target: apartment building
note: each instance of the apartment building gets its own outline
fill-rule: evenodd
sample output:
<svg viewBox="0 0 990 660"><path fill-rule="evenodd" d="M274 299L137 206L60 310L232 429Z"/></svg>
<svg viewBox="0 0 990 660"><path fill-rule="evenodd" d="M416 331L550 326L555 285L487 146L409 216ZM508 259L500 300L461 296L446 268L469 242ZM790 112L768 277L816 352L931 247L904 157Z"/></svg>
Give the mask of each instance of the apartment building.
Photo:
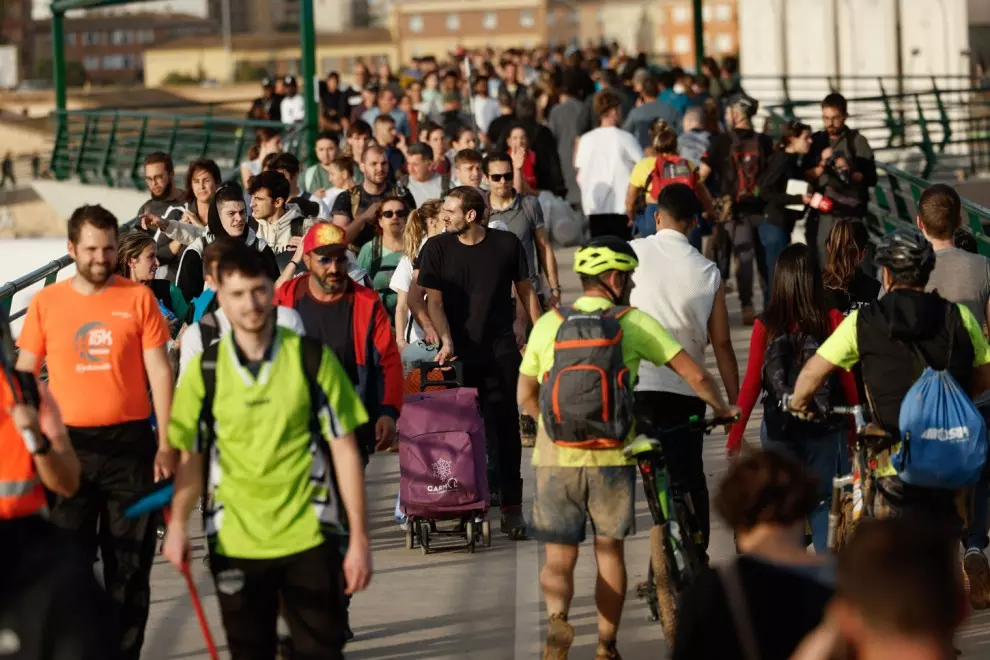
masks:
<svg viewBox="0 0 990 660"><path fill-rule="evenodd" d="M32 0L0 0L0 44L11 44L17 47L20 61L20 79L30 78L34 69L36 54L33 35L34 27L32 16Z"/></svg>

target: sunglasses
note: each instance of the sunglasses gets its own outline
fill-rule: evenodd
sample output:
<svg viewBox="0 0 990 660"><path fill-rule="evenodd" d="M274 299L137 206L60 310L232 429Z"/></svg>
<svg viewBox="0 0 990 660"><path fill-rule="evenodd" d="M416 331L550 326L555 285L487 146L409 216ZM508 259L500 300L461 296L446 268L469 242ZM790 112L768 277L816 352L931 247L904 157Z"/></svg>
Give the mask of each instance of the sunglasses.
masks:
<svg viewBox="0 0 990 660"><path fill-rule="evenodd" d="M487 176L493 182L510 181L513 177L512 173L506 173L500 174L494 173Z"/></svg>
<svg viewBox="0 0 990 660"><path fill-rule="evenodd" d="M409 215L409 210L401 210L397 211L387 210L381 213L381 217L389 219L393 217L404 218Z"/></svg>
<svg viewBox="0 0 990 660"><path fill-rule="evenodd" d="M347 262L348 260L346 253L342 254L336 255L318 255L316 258L317 263L321 266L326 266L336 262Z"/></svg>

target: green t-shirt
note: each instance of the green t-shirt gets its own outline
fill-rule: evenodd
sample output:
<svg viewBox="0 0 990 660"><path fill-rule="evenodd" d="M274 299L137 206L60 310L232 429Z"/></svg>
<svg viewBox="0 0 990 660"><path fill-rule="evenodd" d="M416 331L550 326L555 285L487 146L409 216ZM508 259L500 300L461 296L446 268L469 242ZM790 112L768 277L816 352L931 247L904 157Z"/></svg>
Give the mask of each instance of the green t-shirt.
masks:
<svg viewBox="0 0 990 660"><path fill-rule="evenodd" d="M379 295L382 301L393 327L398 294L390 288L391 279L403 255L402 251L392 251L382 245L381 252L381 258L375 263L373 245L376 241L374 240L367 243L362 247L358 257L358 264L367 271L373 282L373 287Z"/></svg>
<svg viewBox="0 0 990 660"><path fill-rule="evenodd" d="M325 347L317 381L317 400L321 434L311 433L312 401L303 367L299 335L279 327L269 354L255 378L237 357L232 334L222 337L218 349L215 402L213 408L215 442L210 460L208 535L215 535L216 551L231 558L264 559L284 557L311 549L323 542L322 526L339 526L346 522L335 488L334 470L326 447L318 446L348 434L368 420L368 415L343 367L329 349ZM185 451L202 452L205 446L198 430L204 392L201 357L197 355L181 375L173 400L168 435L170 446Z"/></svg>
<svg viewBox="0 0 990 660"><path fill-rule="evenodd" d="M637 309L632 309L618 320L623 331L622 344L623 359L630 373L631 385L635 388L640 360L645 360L662 367L684 349L667 330L651 316ZM621 449L607 450L590 450L561 447L553 443L545 432L541 416L532 462L534 466L599 467L635 465L635 459L625 459ZM553 365L555 337L563 321L554 310L541 317L536 323L530 335L519 373L537 378L540 382ZM574 302L573 307L580 311L588 312L611 307L612 303L604 298L584 296ZM632 432L629 439L635 437Z"/></svg>

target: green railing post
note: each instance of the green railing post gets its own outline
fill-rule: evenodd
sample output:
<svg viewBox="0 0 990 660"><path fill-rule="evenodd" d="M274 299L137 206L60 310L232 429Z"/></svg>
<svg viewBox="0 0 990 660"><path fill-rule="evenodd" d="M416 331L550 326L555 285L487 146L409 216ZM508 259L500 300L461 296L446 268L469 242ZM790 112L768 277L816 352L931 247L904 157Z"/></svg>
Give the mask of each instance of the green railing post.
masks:
<svg viewBox="0 0 990 660"><path fill-rule="evenodd" d="M169 139L167 148L166 153L170 154L174 154L175 146L179 132L180 120L178 117L174 119L172 128Z"/></svg>
<svg viewBox="0 0 990 660"><path fill-rule="evenodd" d="M693 0L694 41L696 66L696 71L700 73L702 70L702 65L705 58L704 24L703 5L703 0Z"/></svg>
<svg viewBox="0 0 990 660"><path fill-rule="evenodd" d="M85 178L82 171L83 161L89 137L93 116L87 115L85 119L83 130L75 160L72 170L73 174L85 183Z"/></svg>
<svg viewBox="0 0 990 660"><path fill-rule="evenodd" d="M935 152L921 104L919 95L914 94L915 103L918 114L918 124L921 134L921 143L918 145L922 152L925 159L926 163L922 176L923 179L928 179L935 168L937 156Z"/></svg>
<svg viewBox="0 0 990 660"><path fill-rule="evenodd" d="M301 0L300 4L301 60L301 72L303 79L303 92L305 99L305 114L303 140L305 147L305 162L309 164L316 164L314 144L319 126L319 109L317 101L316 70L316 38L315 34L313 0Z"/></svg>
<svg viewBox="0 0 990 660"><path fill-rule="evenodd" d="M931 78L935 99L939 114L939 118L942 128L943 138L939 146L939 153L944 153L945 148L949 143L951 139L952 133L950 122L942 97L941 92L938 87L935 76L932 76Z"/></svg>
<svg viewBox="0 0 990 660"><path fill-rule="evenodd" d="M65 111L55 110L56 121L55 136L49 167L50 170L57 180L64 180L67 176L67 169L63 163L63 159L67 160L69 157L68 150L69 146L68 129L68 120Z"/></svg>
<svg viewBox="0 0 990 660"><path fill-rule="evenodd" d="M201 151L200 152L200 158L205 158L211 145L211 140L213 132L213 124L208 114L208 118L204 125L204 137Z"/></svg>
<svg viewBox="0 0 990 660"><path fill-rule="evenodd" d="M101 173L108 186L112 187L114 184L114 180L110 172L110 164L112 156L115 152L114 148L116 145L116 136L118 127L119 115L115 110L103 157L101 167Z"/></svg>
<svg viewBox="0 0 990 660"><path fill-rule="evenodd" d="M893 148L895 137L904 137L904 129L903 124L899 123L895 117L881 77L878 77L878 83L885 114L885 124L889 131L887 146Z"/></svg>
<svg viewBox="0 0 990 660"><path fill-rule="evenodd" d="M135 188L140 190L143 182L143 171L139 176L138 170L142 162L142 153L144 144L146 137L149 116L145 115L142 119L131 167L130 178Z"/></svg>
<svg viewBox="0 0 990 660"><path fill-rule="evenodd" d="M67 106L67 97L65 69L64 34L64 13L60 11L53 11L51 23L53 79L56 117L60 124L58 129L63 129L61 124L68 121L66 114Z"/></svg>

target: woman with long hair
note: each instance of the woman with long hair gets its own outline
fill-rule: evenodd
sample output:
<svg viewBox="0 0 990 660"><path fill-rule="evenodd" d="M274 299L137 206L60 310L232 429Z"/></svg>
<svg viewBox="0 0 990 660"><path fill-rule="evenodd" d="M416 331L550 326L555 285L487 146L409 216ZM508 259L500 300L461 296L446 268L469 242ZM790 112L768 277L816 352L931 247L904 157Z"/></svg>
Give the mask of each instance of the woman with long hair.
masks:
<svg viewBox="0 0 990 660"><path fill-rule="evenodd" d="M869 245L869 234L864 222L842 218L835 221L826 244L826 262L823 274L826 305L831 310L838 310L844 316L854 309L876 301L881 290L880 282L866 273L861 267L867 256Z"/></svg>
<svg viewBox="0 0 990 660"><path fill-rule="evenodd" d="M805 543L805 521L818 505L818 486L815 476L791 456L776 452L749 451L731 464L713 500L714 507L735 535L739 556L721 567L703 569L681 598L672 660L772 658L789 658L807 634L820 624L833 593L837 569L834 556L808 554ZM749 627L755 648L746 651L747 642L738 632L741 626Z"/></svg>
<svg viewBox="0 0 990 660"><path fill-rule="evenodd" d="M788 183L792 180L805 181L800 159L811 149L811 127L793 120L784 126L781 139L768 159L759 184L759 196L766 201L765 215L758 229L760 240L764 250L764 263L766 271L763 275L766 282L772 281L774 267L780 253L789 243L795 225L803 213L803 207L811 202L810 191L801 195L787 194ZM764 288L764 307L769 302L769 291Z"/></svg>
<svg viewBox="0 0 990 660"><path fill-rule="evenodd" d="M169 324L173 339L178 332L189 311L188 302L177 286L167 279L157 279L156 275L159 265L155 239L143 231L130 231L121 235L118 246L117 275L148 286L154 294Z"/></svg>
<svg viewBox="0 0 990 660"><path fill-rule="evenodd" d="M397 295L395 318L396 336L400 352L410 345L427 339L427 343L435 343L435 332L431 340L427 337L433 330L425 311L425 297L423 291L416 283L416 274L414 263L423 245L430 238L443 232L444 228L440 215L443 200L434 199L426 201L410 214L403 236L403 255L391 280L390 287ZM430 332L425 332L420 322L425 323Z"/></svg>
<svg viewBox="0 0 990 660"><path fill-rule="evenodd" d="M394 328L397 295L390 287L390 283L402 257L404 248L403 235L409 214L409 209L400 197L387 197L381 201L377 214L374 238L362 247L358 257L358 265L365 270L372 279L373 287L378 293Z"/></svg>
<svg viewBox="0 0 990 660"><path fill-rule="evenodd" d="M282 152L282 133L275 128L263 127L257 129L255 143L249 155L249 159L241 164L240 168L242 188L246 190L250 185L251 178L262 172L264 158L270 154Z"/></svg>
<svg viewBox="0 0 990 660"><path fill-rule="evenodd" d="M712 216L713 212L711 197L706 187L700 183L698 172L691 163L678 155L678 135L676 130L662 118L654 121L649 130L653 155L647 156L638 162L631 173L626 197L627 214L636 218L635 222L639 237L648 237L656 232L657 197L663 186L669 183L683 183L690 186L694 191L706 213Z"/></svg>
<svg viewBox="0 0 990 660"><path fill-rule="evenodd" d="M791 376L782 379L792 387L809 349L822 344L837 324L830 317L825 305L823 289L808 246L794 243L781 252L773 277L769 305L761 316L755 320L751 337L748 367L739 395L740 419L732 428L727 445L730 455L739 452L748 420L760 394L765 393L761 440L764 448L792 453L819 477L819 502L809 518L814 546L817 552L824 552L827 545L828 515L834 477L845 454L842 447L849 428L820 421L798 421L781 409L780 394L769 381L779 378L779 368ZM855 383L848 372L842 372L838 386L826 390L829 401L854 404L858 401Z"/></svg>

